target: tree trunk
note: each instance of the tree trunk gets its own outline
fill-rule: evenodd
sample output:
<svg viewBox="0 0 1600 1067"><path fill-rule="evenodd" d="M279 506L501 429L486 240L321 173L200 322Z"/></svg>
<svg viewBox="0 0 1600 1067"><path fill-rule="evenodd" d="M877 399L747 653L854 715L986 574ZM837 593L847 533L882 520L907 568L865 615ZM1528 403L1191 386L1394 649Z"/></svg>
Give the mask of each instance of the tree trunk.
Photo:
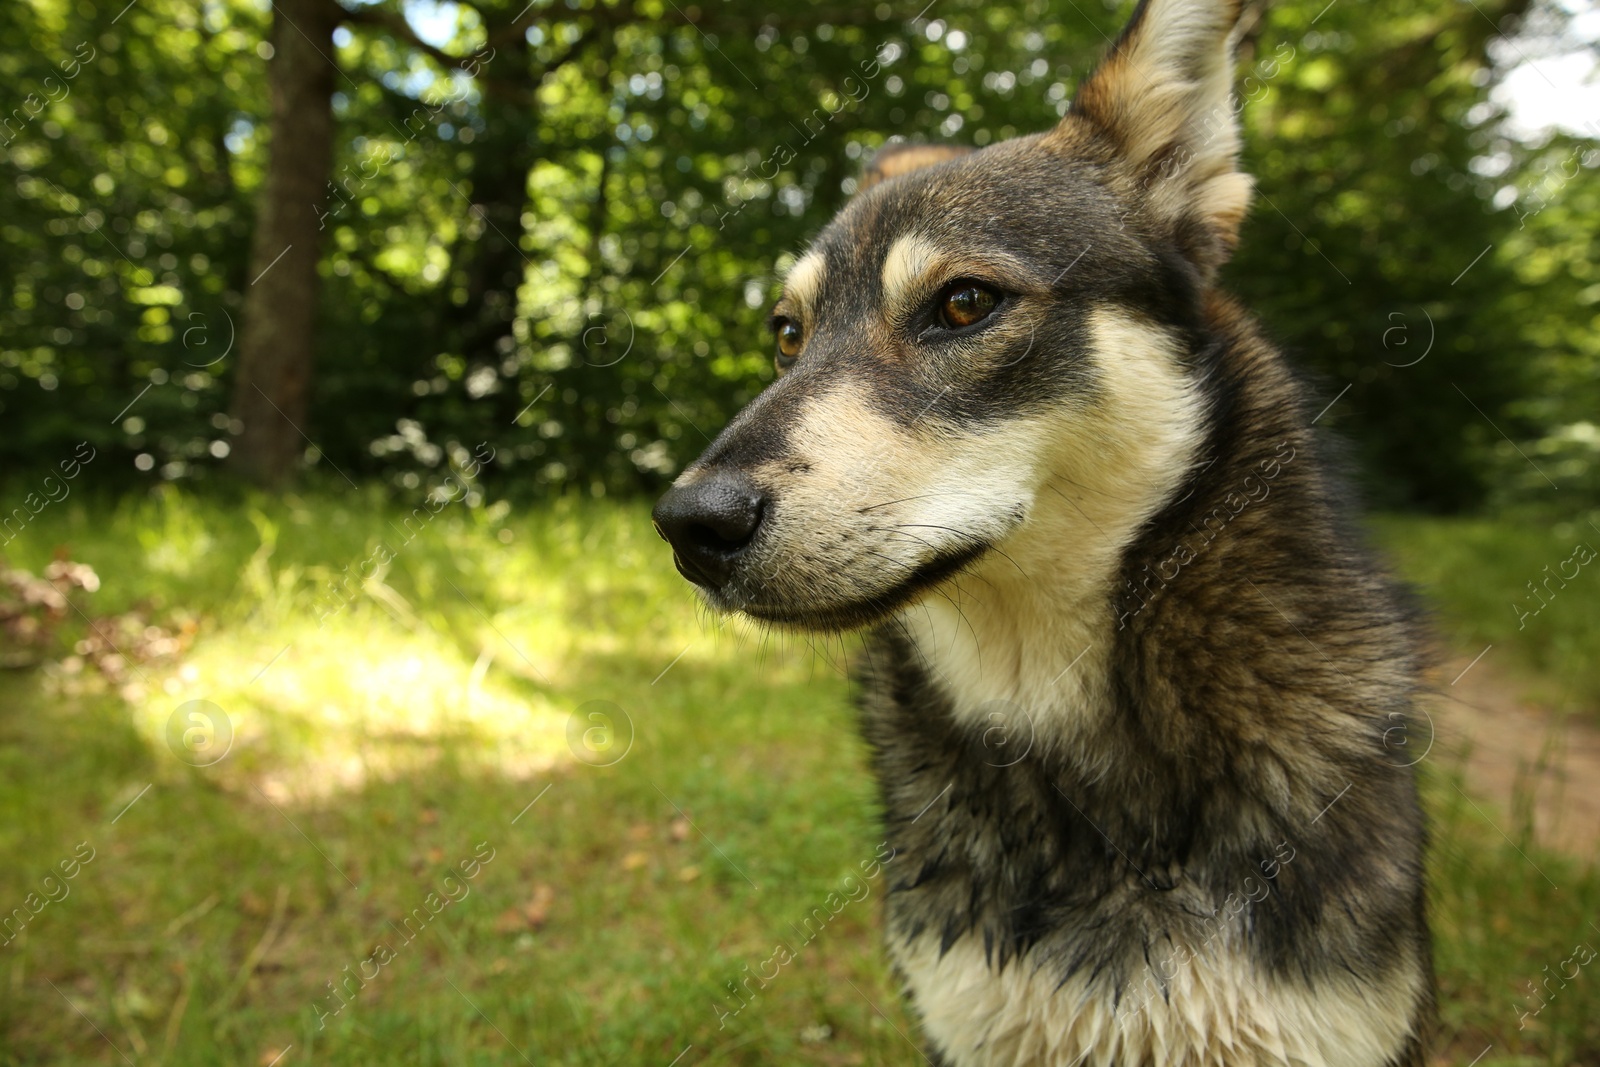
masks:
<svg viewBox="0 0 1600 1067"><path fill-rule="evenodd" d="M271 107L268 163L251 249L250 281L246 291L231 414L244 425L233 446L232 465L244 477L259 484L277 487L292 479L304 448L317 302L321 215L329 209L327 184L331 171L333 140L331 98L335 83L332 36L340 11L328 0L276 0L271 35L274 52L267 71Z"/></svg>
<svg viewBox="0 0 1600 1067"><path fill-rule="evenodd" d="M529 75L529 45L521 34L502 46L483 74L481 112L485 127L472 151L471 213L483 221L483 233L460 250L459 269L466 277L466 304L452 310L458 346L469 365L499 365L515 348L514 332L518 290L526 275L528 261L519 244L524 234L523 214L528 206L528 175L539 156L537 111L522 98L538 88Z"/></svg>

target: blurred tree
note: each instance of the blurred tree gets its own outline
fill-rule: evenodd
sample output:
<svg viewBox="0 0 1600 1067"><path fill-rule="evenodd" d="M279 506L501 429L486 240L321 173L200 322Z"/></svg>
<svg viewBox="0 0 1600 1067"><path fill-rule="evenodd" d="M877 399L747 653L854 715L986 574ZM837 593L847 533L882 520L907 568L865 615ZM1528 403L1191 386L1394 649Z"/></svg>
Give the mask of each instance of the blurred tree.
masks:
<svg viewBox="0 0 1600 1067"><path fill-rule="evenodd" d="M1529 0L1437 6L1402 0L1377 0L1359 5L1283 5L1273 12L1271 29L1239 89L1246 100L1247 165L1258 178L1260 194L1229 277L1296 355L1319 373L1329 402L1349 387L1325 417L1354 443L1370 488L1384 505L1456 510L1483 498L1488 427L1473 403L1510 431L1528 424L1498 417L1532 386L1518 320L1502 310L1517 284L1509 263L1492 254L1515 228L1515 218L1490 204L1497 183L1472 172L1486 141L1467 116L1485 105L1490 78L1486 42L1513 29Z"/></svg>
<svg viewBox="0 0 1600 1067"><path fill-rule="evenodd" d="M283 485L296 471L308 406L315 333L322 223L320 206L327 198L333 147L332 94L338 69L328 55L340 9L329 0L274 0L268 72L270 119L266 176L251 246L249 287L246 292L231 415L241 427L233 447L233 463L248 479L267 485Z"/></svg>

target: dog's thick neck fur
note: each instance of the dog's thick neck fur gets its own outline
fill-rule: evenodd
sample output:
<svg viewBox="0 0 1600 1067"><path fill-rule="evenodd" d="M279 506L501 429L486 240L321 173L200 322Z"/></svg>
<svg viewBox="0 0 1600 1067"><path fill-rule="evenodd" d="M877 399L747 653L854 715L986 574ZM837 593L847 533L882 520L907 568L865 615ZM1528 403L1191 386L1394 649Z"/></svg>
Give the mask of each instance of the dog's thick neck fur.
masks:
<svg viewBox="0 0 1600 1067"><path fill-rule="evenodd" d="M1417 643L1406 611L1374 615L1373 606L1397 607L1396 593L1360 553L1341 480L1330 472L1308 421L1305 392L1282 359L1229 297L1210 292L1190 352L1151 353L1150 360L1175 365L1165 378L1146 369L1137 380L1113 386L1115 423L1073 433L1103 445L1101 461L1077 453L1041 482L1027 524L983 559L901 612L887 629L909 638L919 660L951 698L953 715L968 725L998 726L996 715L1022 714L1004 730L1067 742L1129 695L1112 687L1138 681L1126 673L1170 645L1207 649L1206 636L1246 630L1266 659L1316 655L1319 664L1297 689L1309 694L1353 694L1372 715L1409 707L1416 691ZM1378 635L1388 654L1378 663L1362 663L1359 685L1322 652L1348 648L1352 625L1364 641ZM1124 330L1101 337L1120 342L1116 365L1126 368L1140 339L1153 350L1166 332ZM1384 731L1366 738L1335 737L1340 752L1351 742L1363 753ZM1193 430L1169 414L1186 406L1196 409ZM1163 418L1151 418L1129 398L1135 393ZM1192 382L1174 369L1180 364L1199 368ZM1182 693L1172 692L1173 710L1184 711ZM1273 677L1268 664L1259 664L1258 680Z"/></svg>
<svg viewBox="0 0 1600 1067"><path fill-rule="evenodd" d="M1096 503L1103 486L1047 483L1028 526L974 571L875 631L866 659L865 732L872 745L896 861L889 905L891 949L938 1044L953 1063L1008 1062L1006 1048L1026 1062L1108 1062L1175 1043L1189 1051L1159 1061L1212 1063L1221 1025L1257 1026L1223 1062L1273 1062L1273 1048L1294 1049L1294 1063L1420 1063L1432 996L1420 877L1421 825L1404 737L1418 670L1412 626L1394 593L1361 553L1309 425L1305 394L1279 355L1225 296L1210 294L1184 361L1200 369L1205 429L1175 484L1124 479L1147 496ZM1036 1025L994 1003L969 1016L941 992L952 982L982 986L965 968L1003 976L1010 1000L1070 989L1077 1004L1052 1025ZM1248 884L1270 891L1213 928ZM1227 997L1260 998L1257 1011L1212 1012ZM1267 880L1262 862L1293 853Z"/></svg>

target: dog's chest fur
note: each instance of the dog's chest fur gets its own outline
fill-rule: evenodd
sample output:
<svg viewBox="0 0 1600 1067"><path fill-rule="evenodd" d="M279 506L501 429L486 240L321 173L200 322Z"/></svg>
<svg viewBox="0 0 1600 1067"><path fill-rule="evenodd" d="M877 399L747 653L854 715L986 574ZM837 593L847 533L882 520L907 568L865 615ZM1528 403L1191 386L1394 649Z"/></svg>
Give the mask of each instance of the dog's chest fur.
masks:
<svg viewBox="0 0 1600 1067"><path fill-rule="evenodd" d="M1418 1062L1433 1000L1420 875L1423 836L1410 769L1388 741L1412 704L1415 667L1409 623L1344 533L1309 436L1296 428L1297 389L1242 326L1219 364L1258 362L1204 446L1212 459L1125 533L1113 569L1095 586L1075 560L1050 561L1027 545L876 631L863 658L864 731L873 751L894 858L887 906L889 951L935 1050L950 1064L1322 1064L1361 1067ZM1270 455L1281 457L1267 498L1204 521ZM1146 563L1171 559L1176 543L1187 546L1184 566L1150 583ZM1128 599L1126 582L1144 576L1141 598Z"/></svg>
<svg viewBox="0 0 1600 1067"><path fill-rule="evenodd" d="M1013 764L1028 740L994 719L961 726L905 639L888 638L874 648L872 669L893 705L869 710L868 733L878 745L893 858L888 906L888 951L934 1048L950 1065L1045 1064L1253 1065L1285 1064L1367 1065L1404 1062L1428 980L1411 918L1418 901L1391 872L1387 899L1362 903L1390 913L1391 937L1363 937L1348 923L1330 938L1296 926L1297 911L1322 904L1320 889L1299 887L1294 864L1308 865L1306 836L1254 833L1259 813L1232 819L1195 797L1183 802L1139 771L1110 759L1094 769L1063 753L1069 744L1035 735L1031 752ZM1128 795L1148 790L1179 805L1163 814ZM1231 834L1211 842L1203 825L1231 826ZM1347 953L1356 958L1361 978L1340 968Z"/></svg>

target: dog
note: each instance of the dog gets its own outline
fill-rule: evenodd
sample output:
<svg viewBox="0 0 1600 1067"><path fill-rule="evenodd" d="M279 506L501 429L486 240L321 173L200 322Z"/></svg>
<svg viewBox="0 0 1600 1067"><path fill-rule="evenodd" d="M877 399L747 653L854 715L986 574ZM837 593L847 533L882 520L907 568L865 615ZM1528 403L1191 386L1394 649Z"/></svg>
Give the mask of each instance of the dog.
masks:
<svg viewBox="0 0 1600 1067"><path fill-rule="evenodd" d="M1405 740L1422 692L1425 634L1407 596L1368 556L1328 445L1313 432L1314 395L1218 280L1253 195L1240 169L1231 76L1245 15L1237 0L1145 0L1054 129L978 149L900 146L880 153L847 204L791 269L771 317L779 374L680 476L652 512L680 570L715 609L806 632L870 629L859 663L862 716L894 857L886 899L887 951L925 1034L930 1061L951 1065L1425 1065L1436 1005L1424 887L1425 824Z"/></svg>

